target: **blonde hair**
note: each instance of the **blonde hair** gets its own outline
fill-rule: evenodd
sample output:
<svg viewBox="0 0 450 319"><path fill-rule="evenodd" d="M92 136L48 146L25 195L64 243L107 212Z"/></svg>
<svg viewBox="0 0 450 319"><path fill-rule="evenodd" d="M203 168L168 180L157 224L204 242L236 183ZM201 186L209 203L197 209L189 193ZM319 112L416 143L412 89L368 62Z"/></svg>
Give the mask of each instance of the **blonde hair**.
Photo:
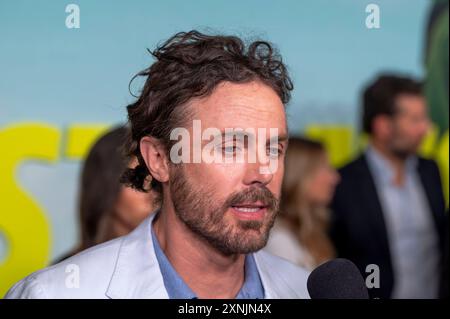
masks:
<svg viewBox="0 0 450 319"><path fill-rule="evenodd" d="M299 137L293 137L289 139L289 146L286 154L285 165L285 173L283 181L281 203L279 217L293 232L300 243L307 250L314 260L314 264L318 265L327 260L334 258L335 254L334 248L327 234L329 222L329 213L326 207L319 207L309 202L306 197L305 192L305 184L319 166L325 155L326 155L324 147L318 142Z"/></svg>

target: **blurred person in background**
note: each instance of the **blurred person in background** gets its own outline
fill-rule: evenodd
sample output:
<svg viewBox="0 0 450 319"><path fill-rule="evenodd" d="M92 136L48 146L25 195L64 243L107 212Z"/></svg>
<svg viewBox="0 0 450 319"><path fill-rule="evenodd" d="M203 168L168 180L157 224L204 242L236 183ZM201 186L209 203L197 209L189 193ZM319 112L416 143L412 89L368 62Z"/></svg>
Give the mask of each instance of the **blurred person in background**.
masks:
<svg viewBox="0 0 450 319"><path fill-rule="evenodd" d="M363 96L363 129L369 136L369 146L363 155L341 169L341 182L337 187L332 206L332 220L331 235L339 257L350 258L366 275L366 266L373 264L379 267L379 284L369 290L372 297L389 298L437 298L439 289L443 248L445 205L439 170L435 162L418 156L418 149L427 132L430 123L421 83L410 78L387 74L379 77L365 89Z"/></svg>
<svg viewBox="0 0 450 319"><path fill-rule="evenodd" d="M271 232L266 249L272 253L311 270L320 264L333 258L335 254L333 246L328 236L329 215L328 206L333 196L335 187L339 180L339 176L334 168L330 164L326 151L321 143L300 137L290 137L289 142L289 147L286 154L285 165L285 172L282 187L281 208L274 227Z"/></svg>
<svg viewBox="0 0 450 319"><path fill-rule="evenodd" d="M71 251L56 261L59 262L77 253L93 246L127 234L137 226L159 206L159 194L153 191L145 193L137 191L120 183L121 174L127 167L134 168L137 164L137 160L133 158L129 164L121 149L126 138L127 129L124 125L111 130L97 140L91 149L84 163L82 170L79 189L79 205L80 243Z"/></svg>

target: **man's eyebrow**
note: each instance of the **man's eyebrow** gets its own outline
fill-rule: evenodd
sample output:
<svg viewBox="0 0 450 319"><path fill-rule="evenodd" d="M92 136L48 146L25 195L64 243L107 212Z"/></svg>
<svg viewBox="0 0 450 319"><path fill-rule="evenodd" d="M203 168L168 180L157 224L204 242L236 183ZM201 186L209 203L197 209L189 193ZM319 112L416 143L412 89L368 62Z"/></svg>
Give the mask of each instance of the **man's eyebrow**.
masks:
<svg viewBox="0 0 450 319"><path fill-rule="evenodd" d="M223 138L226 137L254 137L254 133L248 132L244 130L233 130L229 132L223 131L219 134L214 135L213 138L219 137L219 136ZM279 143L282 142L287 142L289 138L288 134L284 133L284 134L273 136L266 140L269 143L275 140Z"/></svg>
<svg viewBox="0 0 450 319"><path fill-rule="evenodd" d="M215 135L215 137L219 136L224 137L247 137L245 136L253 137L254 135L253 133L245 131L246 130L233 130L231 131L222 131L220 132L222 133Z"/></svg>
<svg viewBox="0 0 450 319"><path fill-rule="evenodd" d="M288 141L288 135L286 134L281 134L283 135L276 136L272 136L268 141L270 142L274 140L277 140L277 142L284 142Z"/></svg>
<svg viewBox="0 0 450 319"><path fill-rule="evenodd" d="M234 138L241 138L241 137L245 139L245 137L252 137L255 135L244 130L239 130L225 131L221 130L220 133L216 134L210 135L210 139L213 140L220 137L222 142L225 142L227 138L233 137ZM203 145L204 144L209 142L208 141L202 140Z"/></svg>

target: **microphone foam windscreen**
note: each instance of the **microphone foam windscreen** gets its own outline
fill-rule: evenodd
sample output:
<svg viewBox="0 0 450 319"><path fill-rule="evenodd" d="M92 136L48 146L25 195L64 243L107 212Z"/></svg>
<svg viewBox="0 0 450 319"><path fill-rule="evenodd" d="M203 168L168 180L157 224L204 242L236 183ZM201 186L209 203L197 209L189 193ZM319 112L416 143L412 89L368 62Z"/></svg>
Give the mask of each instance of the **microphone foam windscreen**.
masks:
<svg viewBox="0 0 450 319"><path fill-rule="evenodd" d="M311 299L369 299L368 291L365 285L365 282L360 272L354 263L346 259L338 258L329 261L321 265L314 270L313 270L308 279L307 286Z"/></svg>

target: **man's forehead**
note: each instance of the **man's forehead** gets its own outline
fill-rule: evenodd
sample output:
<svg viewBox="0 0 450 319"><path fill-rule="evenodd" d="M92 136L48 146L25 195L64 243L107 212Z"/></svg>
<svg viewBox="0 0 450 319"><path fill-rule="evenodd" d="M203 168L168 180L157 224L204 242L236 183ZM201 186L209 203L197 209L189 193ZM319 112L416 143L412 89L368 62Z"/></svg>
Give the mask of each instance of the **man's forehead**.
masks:
<svg viewBox="0 0 450 319"><path fill-rule="evenodd" d="M265 129L268 137L271 129L278 129L278 135L287 135L287 127L285 109L280 99L274 90L266 85L255 82L240 84L228 83L219 85L210 96L194 100L190 103L194 110L193 120L201 120L202 130L209 128L216 128L224 133L226 129L235 129L252 130Z"/></svg>
<svg viewBox="0 0 450 319"><path fill-rule="evenodd" d="M251 137L256 135L263 136L284 136L288 134L288 129L285 117L278 116L278 118L274 116L267 118L259 116L244 116L240 114L234 114L234 116L220 115L208 117L198 117L196 118L201 124L202 131L210 128L217 129L216 132L219 132L224 138L228 135L240 136L244 136L246 135Z"/></svg>
<svg viewBox="0 0 450 319"><path fill-rule="evenodd" d="M425 97L421 95L401 94L397 96L395 100L397 107L402 108L415 107L426 107L426 101Z"/></svg>

